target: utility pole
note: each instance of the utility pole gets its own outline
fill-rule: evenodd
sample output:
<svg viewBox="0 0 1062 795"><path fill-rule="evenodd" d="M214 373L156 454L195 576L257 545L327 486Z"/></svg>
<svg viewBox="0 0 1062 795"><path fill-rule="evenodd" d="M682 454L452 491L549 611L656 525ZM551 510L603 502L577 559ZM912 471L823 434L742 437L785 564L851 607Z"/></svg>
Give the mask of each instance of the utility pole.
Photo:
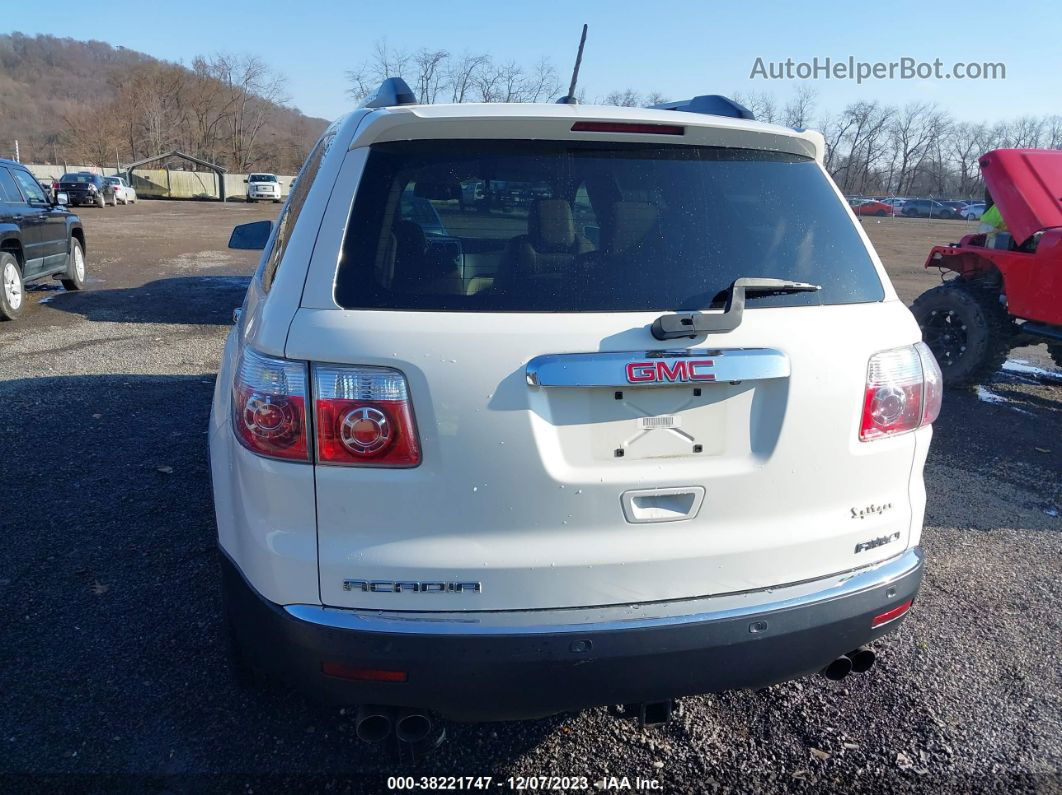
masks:
<svg viewBox="0 0 1062 795"><path fill-rule="evenodd" d="M18 139L14 139L14 159L16 162L20 162L20 156L19 143Z"/></svg>

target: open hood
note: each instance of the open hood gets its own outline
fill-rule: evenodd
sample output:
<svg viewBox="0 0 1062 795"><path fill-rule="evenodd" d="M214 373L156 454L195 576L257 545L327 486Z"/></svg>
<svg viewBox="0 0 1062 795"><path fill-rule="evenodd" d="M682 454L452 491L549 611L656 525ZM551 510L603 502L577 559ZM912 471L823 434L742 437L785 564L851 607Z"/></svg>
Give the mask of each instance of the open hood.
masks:
<svg viewBox="0 0 1062 795"><path fill-rule="evenodd" d="M1014 239L1021 245L1037 232L1045 229L1062 226L1062 150L1009 149L991 151L982 156L979 161L982 174L989 191Z"/></svg>

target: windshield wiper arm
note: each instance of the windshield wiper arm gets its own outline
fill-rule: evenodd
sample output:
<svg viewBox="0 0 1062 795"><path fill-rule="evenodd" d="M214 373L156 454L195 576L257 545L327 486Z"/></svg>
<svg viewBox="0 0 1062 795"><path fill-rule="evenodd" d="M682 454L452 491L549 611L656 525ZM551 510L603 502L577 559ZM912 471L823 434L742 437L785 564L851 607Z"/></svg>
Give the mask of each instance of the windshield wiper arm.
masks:
<svg viewBox="0 0 1062 795"><path fill-rule="evenodd" d="M821 285L771 278L742 277L732 283L723 313L705 313L669 314L660 316L652 323L651 330L654 337L659 340L682 338L693 338L711 332L729 332L741 324L746 294L780 294L800 292L813 292L821 289Z"/></svg>

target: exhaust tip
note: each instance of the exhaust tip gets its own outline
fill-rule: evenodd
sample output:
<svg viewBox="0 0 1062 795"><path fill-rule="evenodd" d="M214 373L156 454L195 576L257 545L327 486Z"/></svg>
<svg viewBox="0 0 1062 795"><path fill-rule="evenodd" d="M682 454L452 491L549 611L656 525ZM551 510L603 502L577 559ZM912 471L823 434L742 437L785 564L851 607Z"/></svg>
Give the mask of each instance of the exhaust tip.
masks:
<svg viewBox="0 0 1062 795"><path fill-rule="evenodd" d="M386 708L371 706L359 707L355 722L355 728L358 738L364 742L375 743L382 741L390 735L392 727L392 720Z"/></svg>
<svg viewBox="0 0 1062 795"><path fill-rule="evenodd" d="M395 722L396 735L399 740L406 743L418 743L424 741L431 733L433 726L433 720L427 715L414 709L401 712Z"/></svg>
<svg viewBox="0 0 1062 795"><path fill-rule="evenodd" d="M833 681L839 681L845 678L853 669L853 661L847 656L841 656L836 659L825 667L822 672L825 677Z"/></svg>
<svg viewBox="0 0 1062 795"><path fill-rule="evenodd" d="M871 669L875 663L876 657L875 653L870 649L864 647L860 647L846 655L852 660L852 673L863 673Z"/></svg>

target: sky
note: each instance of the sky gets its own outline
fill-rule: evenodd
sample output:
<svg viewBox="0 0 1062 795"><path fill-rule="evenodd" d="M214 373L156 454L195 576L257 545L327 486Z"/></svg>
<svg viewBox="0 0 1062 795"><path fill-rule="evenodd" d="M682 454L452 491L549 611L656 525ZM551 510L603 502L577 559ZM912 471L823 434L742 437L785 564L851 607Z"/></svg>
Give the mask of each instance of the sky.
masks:
<svg viewBox="0 0 1062 795"><path fill-rule="evenodd" d="M11 31L104 41L187 65L197 54L254 52L287 78L286 91L293 105L311 115L332 119L352 108L345 72L363 61L377 40L401 49L440 48L454 53L487 51L497 59L531 65L543 56L550 58L566 85L570 75L582 22L590 26L579 82L589 100L626 88L682 99L699 94L769 92L783 104L801 83L816 91L817 116L862 99L901 105L915 100L935 102L961 120L994 121L1029 115L1062 114L1062 4L1056 0L1017 2L969 0L813 3L775 2L678 2L610 0L510 2L476 0L367 2L244 0L161 2L99 0L91 3L11 3L3 15ZM845 61L850 57L866 63L899 61L942 62L942 74L952 71L955 63L1003 63L1006 79L980 80L954 78L854 80L837 79L771 80L750 77L759 57L766 69L773 62Z"/></svg>

